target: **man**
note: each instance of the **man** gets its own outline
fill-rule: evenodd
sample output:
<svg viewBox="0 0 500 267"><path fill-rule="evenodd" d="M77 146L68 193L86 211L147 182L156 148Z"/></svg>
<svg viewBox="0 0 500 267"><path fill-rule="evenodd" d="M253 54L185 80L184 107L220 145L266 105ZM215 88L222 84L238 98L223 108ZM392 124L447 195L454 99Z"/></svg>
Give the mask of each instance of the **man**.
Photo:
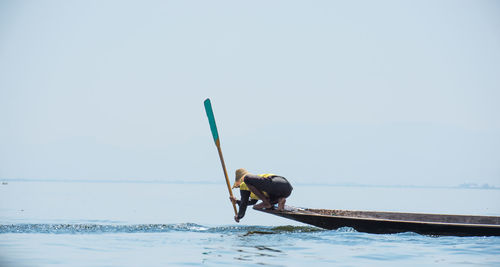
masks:
<svg viewBox="0 0 500 267"><path fill-rule="evenodd" d="M230 197L231 202L238 204L239 208L238 214L234 218L236 222L243 218L245 214L248 205L254 205L258 200L262 200L262 202L254 206L254 209L271 209L274 204L278 203L278 211L283 211L285 206L286 198L290 196L293 188L286 178L273 174L267 174L255 175L250 173L244 169L237 169L235 175L235 182L232 188L240 188L240 192L241 200L238 200L234 197Z"/></svg>

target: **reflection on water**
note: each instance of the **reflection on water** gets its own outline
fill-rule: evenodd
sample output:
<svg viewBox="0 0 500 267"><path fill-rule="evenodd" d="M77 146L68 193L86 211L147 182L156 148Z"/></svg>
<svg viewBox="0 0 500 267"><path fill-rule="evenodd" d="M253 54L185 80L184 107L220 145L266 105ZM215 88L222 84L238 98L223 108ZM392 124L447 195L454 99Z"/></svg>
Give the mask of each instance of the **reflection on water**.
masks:
<svg viewBox="0 0 500 267"><path fill-rule="evenodd" d="M257 234L265 235L266 234L274 234L273 232L263 231L250 231L245 234L243 235L246 236Z"/></svg>

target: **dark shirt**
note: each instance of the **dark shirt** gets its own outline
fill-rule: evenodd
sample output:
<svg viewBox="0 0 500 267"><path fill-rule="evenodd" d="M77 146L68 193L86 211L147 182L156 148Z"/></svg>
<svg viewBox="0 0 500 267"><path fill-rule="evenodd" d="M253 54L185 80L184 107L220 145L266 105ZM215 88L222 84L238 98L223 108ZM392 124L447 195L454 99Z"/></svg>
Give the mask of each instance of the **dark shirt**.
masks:
<svg viewBox="0 0 500 267"><path fill-rule="evenodd" d="M240 219L244 217L246 210L248 205L253 205L259 201L255 199L251 199L250 196L251 192L246 190L240 190L241 200L237 200L237 202L236 202L239 206L238 218Z"/></svg>

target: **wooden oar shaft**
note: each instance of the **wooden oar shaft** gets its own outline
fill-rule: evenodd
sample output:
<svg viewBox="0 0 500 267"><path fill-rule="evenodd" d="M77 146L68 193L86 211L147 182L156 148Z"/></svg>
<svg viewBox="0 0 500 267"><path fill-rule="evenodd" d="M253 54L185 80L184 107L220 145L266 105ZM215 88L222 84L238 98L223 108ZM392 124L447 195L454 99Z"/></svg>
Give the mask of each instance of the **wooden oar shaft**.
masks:
<svg viewBox="0 0 500 267"><path fill-rule="evenodd" d="M207 98L204 102L204 104L209 123L213 137L215 143L218 150L218 152L223 169L224 174L229 193L231 198L233 198L232 190L230 184L226 168L221 149L219 136L218 133L214 115L213 112L210 99ZM238 214L237 211L235 203L232 203L233 208L236 216Z"/></svg>
<svg viewBox="0 0 500 267"><path fill-rule="evenodd" d="M219 139L217 139L216 142L216 144L218 152L223 170L225 177L228 190L231 197L233 197L233 195L230 183L227 172L223 156L221 148ZM237 216L238 214L236 206L234 203L232 203L235 214Z"/></svg>

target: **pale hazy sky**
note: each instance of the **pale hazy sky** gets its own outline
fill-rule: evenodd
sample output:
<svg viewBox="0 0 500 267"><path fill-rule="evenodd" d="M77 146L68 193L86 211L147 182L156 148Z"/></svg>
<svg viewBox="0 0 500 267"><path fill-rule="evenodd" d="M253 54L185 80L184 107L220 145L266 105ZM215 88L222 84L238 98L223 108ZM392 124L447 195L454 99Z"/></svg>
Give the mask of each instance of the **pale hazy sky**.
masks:
<svg viewBox="0 0 500 267"><path fill-rule="evenodd" d="M232 177L235 169L244 167L254 173L271 172L283 174L295 183L341 183L423 185L458 185L464 183L487 183L500 187L500 1L61 1L4 1L0 5L0 178L67 179L223 181L222 172L203 107L204 98L211 97L227 164Z"/></svg>

